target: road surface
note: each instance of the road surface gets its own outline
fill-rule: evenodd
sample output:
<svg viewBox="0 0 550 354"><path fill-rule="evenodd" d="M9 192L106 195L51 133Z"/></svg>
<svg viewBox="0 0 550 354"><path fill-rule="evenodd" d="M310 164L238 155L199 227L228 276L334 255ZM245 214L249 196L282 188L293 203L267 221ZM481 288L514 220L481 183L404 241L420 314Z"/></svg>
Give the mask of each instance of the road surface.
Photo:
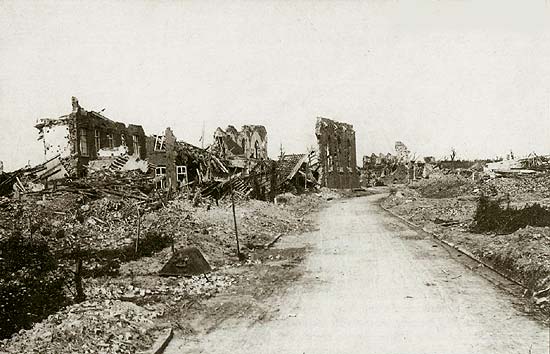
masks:
<svg viewBox="0 0 550 354"><path fill-rule="evenodd" d="M376 202L382 196L370 196L336 201L320 213L320 231L306 236L313 249L305 262L306 275L281 298L271 300L278 311L275 319L260 324L245 321L224 325L212 332L191 338L174 338L165 353L313 353L485 353L549 353L549 330L540 323L518 311L511 296L495 287L477 273L453 259L445 249L426 236L420 235L381 209Z"/></svg>

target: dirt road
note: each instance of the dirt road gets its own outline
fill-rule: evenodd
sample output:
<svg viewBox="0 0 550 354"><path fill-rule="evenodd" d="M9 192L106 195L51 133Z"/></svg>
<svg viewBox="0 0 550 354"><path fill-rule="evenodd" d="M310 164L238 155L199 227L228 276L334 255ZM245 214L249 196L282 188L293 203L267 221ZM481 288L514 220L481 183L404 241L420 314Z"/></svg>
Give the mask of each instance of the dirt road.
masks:
<svg viewBox="0 0 550 354"><path fill-rule="evenodd" d="M379 195L336 201L320 213L320 231L293 239L284 240L280 247L300 241L311 242L312 251L305 263L306 275L281 298L272 299L275 316L271 321L259 322L255 319L242 319L223 324L216 330L189 338L175 338L165 353L453 353L549 353L549 331L542 324L516 311L515 299L451 257L447 251L427 237L417 233L379 208L377 202Z"/></svg>

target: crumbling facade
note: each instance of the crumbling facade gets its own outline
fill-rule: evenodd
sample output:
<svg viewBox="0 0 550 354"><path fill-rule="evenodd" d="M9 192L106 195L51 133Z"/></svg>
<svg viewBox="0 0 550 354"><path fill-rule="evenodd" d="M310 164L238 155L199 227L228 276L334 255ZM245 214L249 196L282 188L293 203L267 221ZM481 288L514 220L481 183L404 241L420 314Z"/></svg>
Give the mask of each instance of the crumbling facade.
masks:
<svg viewBox="0 0 550 354"><path fill-rule="evenodd" d="M226 176L229 172L226 168L216 156L209 153L204 149L192 145L182 141L178 141L172 130L168 126L163 135L155 135L146 137L148 153L146 159L155 176L155 183L157 188L173 191L183 188L196 188L200 184L210 180L217 176Z"/></svg>
<svg viewBox="0 0 550 354"><path fill-rule="evenodd" d="M146 155L146 142L144 130L141 126L131 124L127 126L123 123L113 121L94 111L87 111L80 106L76 98L72 96L72 110L70 114L53 119L49 118L40 119L35 126L39 131L39 140L43 139L45 156L48 161L57 158L68 161L71 171L79 175L84 174L84 167L91 161L103 157L116 156L124 154L134 155L142 160Z"/></svg>
<svg viewBox="0 0 550 354"><path fill-rule="evenodd" d="M359 186L359 174L357 170L356 159L356 151L355 132L352 125L345 123L337 122L326 118L318 117L316 125L316 135L318 143L319 169L319 181L322 186L341 189L351 188L355 188Z"/></svg>
<svg viewBox="0 0 550 354"><path fill-rule="evenodd" d="M224 130L218 127L214 134L214 142L213 146L218 155L223 158L240 157L247 159L253 159L264 160L268 158L267 153L267 132L264 126L260 125L244 125L239 133L234 126L230 125Z"/></svg>
<svg viewBox="0 0 550 354"><path fill-rule="evenodd" d="M400 141L396 141L395 146L395 150L397 155L397 159L399 163L405 163L409 162L410 156L410 152L406 145L402 142Z"/></svg>

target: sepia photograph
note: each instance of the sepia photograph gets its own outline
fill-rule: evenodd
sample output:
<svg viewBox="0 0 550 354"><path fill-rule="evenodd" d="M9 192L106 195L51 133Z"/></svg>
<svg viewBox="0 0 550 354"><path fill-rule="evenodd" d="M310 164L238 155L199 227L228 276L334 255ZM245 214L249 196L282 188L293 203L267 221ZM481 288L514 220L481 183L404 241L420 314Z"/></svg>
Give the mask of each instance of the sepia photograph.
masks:
<svg viewBox="0 0 550 354"><path fill-rule="evenodd" d="M0 354L282 354L550 354L550 0L0 0Z"/></svg>

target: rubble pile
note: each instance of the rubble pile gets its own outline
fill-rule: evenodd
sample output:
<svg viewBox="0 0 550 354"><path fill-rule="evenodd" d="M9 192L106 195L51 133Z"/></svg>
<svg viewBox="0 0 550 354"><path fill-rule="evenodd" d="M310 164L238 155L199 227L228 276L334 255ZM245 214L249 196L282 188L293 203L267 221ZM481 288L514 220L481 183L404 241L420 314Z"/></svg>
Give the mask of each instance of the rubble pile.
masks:
<svg viewBox="0 0 550 354"><path fill-rule="evenodd" d="M0 342L0 352L21 353L91 353L125 353L132 354L148 348L154 342L155 318L160 314L129 302L125 302L117 300L106 300L104 301L88 301L72 305L57 313L49 316L46 320L36 324L30 330L22 330L11 338Z"/></svg>
<svg viewBox="0 0 550 354"><path fill-rule="evenodd" d="M59 288L66 302L56 302L59 306L10 331L6 336L46 318L29 330L20 332L1 344L0 352L36 352L133 353L151 343L149 330L161 312L149 312L135 304L152 304L159 309L187 297L209 297L234 283L234 278L216 272L221 266L241 266L256 251L269 249L284 233L309 231L314 223L305 216L325 198L322 194L306 194L299 198L288 197L280 204L266 203L282 192L317 192L320 185L317 156L313 150L305 154L281 155L279 162L267 158L267 131L260 125L243 126L241 133L231 126L225 131L217 129L214 144L199 148L177 139L169 127L160 135L147 136L142 126L114 121L97 112L81 108L77 98L71 97L71 113L59 117L40 119L35 126L44 145L45 161L37 166L28 166L5 174L0 167L0 240L19 237L47 245L65 278ZM183 268L191 264L189 253L179 258L175 256L190 248L196 249L206 267L183 275L207 273L204 277L172 278L175 273L158 273L170 258L175 259L173 267ZM349 166L345 172L355 177L355 162L350 153ZM72 304L60 312L47 316L67 304ZM33 286L38 289L44 284L40 279ZM20 253L11 253L8 263ZM240 243L240 252L236 246L237 235ZM15 305L9 309L16 314Z"/></svg>
<svg viewBox="0 0 550 354"><path fill-rule="evenodd" d="M210 197L216 199L230 198L232 191L234 194L234 198L243 199L249 196L252 191L252 188L249 183L248 179L242 179L241 174L237 174L224 181L213 181L205 184L205 187L201 191L201 197Z"/></svg>
<svg viewBox="0 0 550 354"><path fill-rule="evenodd" d="M400 205L404 203L410 203L422 197L420 196L418 191L414 189L408 188L399 188L393 187L389 189L390 193L388 197L384 199L384 205L387 207L391 207Z"/></svg>
<svg viewBox="0 0 550 354"><path fill-rule="evenodd" d="M550 198L550 179L548 173L542 173L532 176L518 176L506 178L495 178L486 181L479 186L480 193L485 195L504 199L509 197L512 201L537 200L545 198Z"/></svg>
<svg viewBox="0 0 550 354"><path fill-rule="evenodd" d="M270 201L279 193L291 191L297 193L316 190L319 186L317 169L316 156L314 151L307 154L293 154L280 156L279 161L267 160L258 161L248 174L238 173L224 180L216 180L204 183L200 193L204 197L210 197L217 200L225 198L229 199L234 192L234 198L241 200L248 198Z"/></svg>
<svg viewBox="0 0 550 354"><path fill-rule="evenodd" d="M173 308L179 308L183 302L197 297L208 298L232 286L236 280L226 268L242 264L235 255L235 240L231 204L227 201L221 201L218 207L211 201L203 201L199 207L193 207L191 201L177 196L158 209L141 204L150 209L141 216L141 227L146 230L169 233L173 237L175 249L192 246L198 247L207 259L217 270L207 275L187 278L177 277L159 277L157 273L171 256L171 248L167 247L158 253L120 264L120 271L117 276L104 275L94 278L85 277L82 282L88 302L72 305L40 322L28 331L22 331L3 342L0 351L12 352L99 353L133 353L152 343L151 332ZM74 224L70 232L84 224L91 242L87 246L121 245L133 239L133 228L125 229L125 218L131 219L132 202L124 198L108 197L97 199L82 198L72 193L63 194L66 198L56 201L70 210L78 210L78 213L51 214L52 220L46 218L47 212L58 211L53 208L55 201L47 199L44 205L39 205L40 220L53 229L49 235L52 241L62 243L64 239L53 237L57 229L66 228L69 223ZM311 229L312 223L304 215L317 207L325 195L321 193L300 196L280 205L254 200L240 200L236 206L238 228L242 248L247 253L253 253L256 246L262 248L285 232L297 232ZM100 218L105 223L89 224L86 219ZM25 204L28 199L17 203ZM33 237L38 237L38 230Z"/></svg>
<svg viewBox="0 0 550 354"><path fill-rule="evenodd" d="M135 279L132 285L128 280L123 278L117 279L99 279L89 280L86 284L85 290L89 299L98 300L117 300L151 302L158 302L165 301L169 299L177 301L185 297L194 296L204 296L209 297L230 286L235 282L234 278L227 275L213 273L206 276L198 276L178 278L174 277L147 277Z"/></svg>
<svg viewBox="0 0 550 354"><path fill-rule="evenodd" d="M400 215L405 215L411 221L418 224L431 223L446 226L457 225L467 227L471 222L476 209L476 197L449 198L435 199L421 198L416 190L404 189L391 194L383 203L385 207L391 208Z"/></svg>
<svg viewBox="0 0 550 354"><path fill-rule="evenodd" d="M428 198L450 198L468 194L473 191L473 183L469 179L456 175L442 175L439 177L432 177L428 179L424 179L414 183L410 187L417 190L421 196Z"/></svg>
<svg viewBox="0 0 550 354"><path fill-rule="evenodd" d="M41 199L27 198L21 201L13 201L0 207L0 224L4 225L0 230L0 237L6 236L15 229L22 231L24 235L45 238L53 250L60 254L68 252L77 244L80 249L89 251L120 248L133 243L135 237L137 225L137 205L130 200L117 197L106 197L95 200L70 193L59 193L53 198Z"/></svg>
<svg viewBox="0 0 550 354"><path fill-rule="evenodd" d="M499 242L489 243L484 251L486 257L504 265L510 265L517 271L514 273L521 275L525 284L535 291L539 291L550 286L550 227L537 227L527 226L509 235L504 235L497 237Z"/></svg>
<svg viewBox="0 0 550 354"><path fill-rule="evenodd" d="M135 232L137 221L137 207L147 212L161 202L148 197L143 191L147 191L149 179L133 170L129 172L110 174L99 172L80 180L68 180L50 190L28 193L19 200L4 199L0 204L0 238L14 229L19 229L28 234L36 233L52 241L53 249L63 249L78 241L80 247L100 249L118 247L131 241L126 236ZM116 238L110 236L114 233L120 236Z"/></svg>
<svg viewBox="0 0 550 354"><path fill-rule="evenodd" d="M153 189L152 181L153 177L144 173L139 170L121 171L112 171L106 170L96 172L80 179L78 181L66 183L67 188L79 188L96 191L106 194L118 195L118 196L143 200L150 200L149 194Z"/></svg>
<svg viewBox="0 0 550 354"><path fill-rule="evenodd" d="M251 249L263 247L278 235L293 232L297 233L311 230L312 222L304 220L303 216L317 206L320 198L315 194L301 196L293 205L281 205L255 200L240 201L236 206L236 216L241 246ZM193 215L193 219L200 231L190 236L179 235L186 241L185 246L198 246L212 264L220 265L219 260L227 260L235 251L235 234L230 203L224 202L218 207L212 206L209 210L202 208L196 209Z"/></svg>

